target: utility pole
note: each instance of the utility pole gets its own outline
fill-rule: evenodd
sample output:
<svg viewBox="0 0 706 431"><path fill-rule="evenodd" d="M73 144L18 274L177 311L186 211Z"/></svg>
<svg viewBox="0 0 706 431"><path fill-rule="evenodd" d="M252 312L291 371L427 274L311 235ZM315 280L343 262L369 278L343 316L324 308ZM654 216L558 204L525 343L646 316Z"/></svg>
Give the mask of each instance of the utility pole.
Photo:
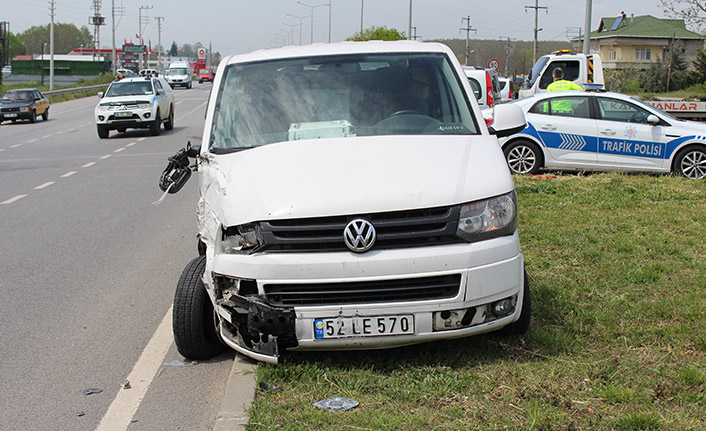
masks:
<svg viewBox="0 0 706 431"><path fill-rule="evenodd" d="M138 35L140 40L139 43L144 46L142 34L143 28L142 24L145 24L145 28L149 23L149 18L146 11L145 13L145 17L142 16L142 11L152 9L155 7L150 5L151 6L139 6L139 30ZM142 66L142 68L146 68L144 61L143 55L142 51L139 55L139 62Z"/></svg>
<svg viewBox="0 0 706 431"><path fill-rule="evenodd" d="M469 65L470 53L469 35L470 31L476 32L477 34L477 29L471 28L470 23L470 15L465 18L461 18L462 22L466 21L466 27L460 29L460 31L466 31L465 57L465 65L467 66Z"/></svg>
<svg viewBox="0 0 706 431"><path fill-rule="evenodd" d="M157 69L160 74L162 73L161 53L162 49L161 38L162 20L164 20L164 17L159 16L161 17L155 17L155 20L157 20L158 30L158 67Z"/></svg>
<svg viewBox="0 0 706 431"><path fill-rule="evenodd" d="M413 0L410 0L409 3L409 14L408 33L408 40L411 40L412 38L412 6Z"/></svg>
<svg viewBox="0 0 706 431"><path fill-rule="evenodd" d="M509 71L510 57L512 52L513 46L511 41L516 40L514 39L509 37L505 37L501 36L500 38L501 40L505 39L506 41L505 52L506 50L506 57L504 69L504 76L507 77L509 76Z"/></svg>
<svg viewBox="0 0 706 431"><path fill-rule="evenodd" d="M100 26L104 24L104 18L100 14L100 9L102 5L102 0L93 0L94 15L89 18L89 23L93 25L94 27L93 53L92 53L94 62L96 59L96 47L100 52Z"/></svg>
<svg viewBox="0 0 706 431"><path fill-rule="evenodd" d="M583 54L588 55L590 51L590 30L591 22L592 4L592 0L586 0L585 24L584 27L585 30L583 48Z"/></svg>
<svg viewBox="0 0 706 431"><path fill-rule="evenodd" d="M360 33L362 37L363 30L363 26L364 0L361 0L361 7L360 26Z"/></svg>
<svg viewBox="0 0 706 431"><path fill-rule="evenodd" d="M548 12L548 7L541 6L537 5L539 0L535 0L535 6L525 6L525 10L530 9L534 9L535 18L534 33L533 56L533 64L535 63L537 58L538 36L538 32L543 29L538 28L538 9L544 9Z"/></svg>
<svg viewBox="0 0 706 431"><path fill-rule="evenodd" d="M49 84L50 90L54 90L54 30L55 8L55 0L51 0L51 5L50 9L51 13L50 36L50 67Z"/></svg>
<svg viewBox="0 0 706 431"><path fill-rule="evenodd" d="M287 14L287 16L290 16L299 19L300 24L299 25L299 35L300 33L299 42L300 47L302 44L303 22L303 21L306 17L299 16L291 14Z"/></svg>
<svg viewBox="0 0 706 431"><path fill-rule="evenodd" d="M300 1L297 1L297 3L304 6L309 7L311 12L310 16L311 20L311 38L310 43L313 44L313 33L314 25L313 20L315 15L314 14L314 9L318 7L326 6L329 4L325 3L316 5L311 5L304 3Z"/></svg>
<svg viewBox="0 0 706 431"><path fill-rule="evenodd" d="M413 32L413 36L412 39L416 41L418 39L422 39L422 36L418 36L417 33L417 27L415 26L412 27Z"/></svg>
<svg viewBox="0 0 706 431"><path fill-rule="evenodd" d="M116 16L120 17L124 16L124 9L121 1L121 7L116 10L115 4L115 0L111 0L112 32L112 68L113 74L116 74L118 66L118 61L116 49L116 44L115 33L117 26L116 20Z"/></svg>

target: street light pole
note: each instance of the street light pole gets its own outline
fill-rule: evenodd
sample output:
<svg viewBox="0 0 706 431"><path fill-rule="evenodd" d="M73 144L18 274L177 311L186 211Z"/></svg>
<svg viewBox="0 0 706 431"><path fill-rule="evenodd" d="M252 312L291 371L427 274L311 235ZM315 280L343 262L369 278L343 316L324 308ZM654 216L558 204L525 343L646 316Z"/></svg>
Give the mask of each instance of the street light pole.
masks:
<svg viewBox="0 0 706 431"><path fill-rule="evenodd" d="M303 24L303 20L307 17L303 17L291 14L287 14L287 16L290 16L296 18L300 20L300 25L299 23L300 28L299 33L300 33L299 44L301 47L302 43Z"/></svg>
<svg viewBox="0 0 706 431"><path fill-rule="evenodd" d="M328 6L329 10L329 14L328 39L328 43L331 43L331 16L332 0L329 0Z"/></svg>
<svg viewBox="0 0 706 431"><path fill-rule="evenodd" d="M314 6L304 3L300 1L297 1L297 3L310 8L311 14L310 13L311 23L311 39L310 43L313 44L313 30L314 26L313 25L314 13L313 13L315 8L330 5L327 3L319 4Z"/></svg>

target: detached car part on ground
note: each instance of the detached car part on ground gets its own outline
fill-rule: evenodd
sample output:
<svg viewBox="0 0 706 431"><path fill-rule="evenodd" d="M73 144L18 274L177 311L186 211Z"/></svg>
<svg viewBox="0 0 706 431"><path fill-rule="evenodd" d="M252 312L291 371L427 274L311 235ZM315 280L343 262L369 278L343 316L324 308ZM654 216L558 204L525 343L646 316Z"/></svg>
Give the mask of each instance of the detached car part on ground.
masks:
<svg viewBox="0 0 706 431"><path fill-rule="evenodd" d="M162 123L166 130L172 130L174 126L174 113L175 99L172 89L162 77L144 77L118 78L112 82L107 91L97 93L101 99L94 111L98 136L102 139L108 138L110 130L116 130L120 133L124 133L128 128L148 128L151 135L156 136L161 133Z"/></svg>
<svg viewBox="0 0 706 431"><path fill-rule="evenodd" d="M187 147L169 159L159 187L170 194L180 190L196 168L199 176L198 230L200 255L187 265L176 288L173 319L174 335L178 351L189 359L213 357L227 346L256 359L276 364L283 350L377 349L466 336L501 329L510 333L525 333L531 320L530 292L517 230L517 204L514 186L496 138L524 129L524 114L515 106L497 106L494 128L486 128L469 84L454 54L444 45L403 41L399 42L351 42L262 51L224 59L217 70L214 91L208 105L202 147Z"/></svg>
<svg viewBox="0 0 706 431"><path fill-rule="evenodd" d="M49 117L49 100L37 89L27 88L29 89L18 89L6 91L0 98L0 124L4 121L10 121L15 122L19 120L27 120L31 123L36 122L37 117L41 116L44 121L47 121Z"/></svg>
<svg viewBox="0 0 706 431"><path fill-rule="evenodd" d="M510 170L517 174L534 174L543 168L555 169L608 170L674 173L692 179L706 179L706 124L677 119L652 106L625 95L607 92L560 91L540 94L513 102L526 113L527 127L519 133L500 140ZM490 110L483 113L490 118Z"/></svg>

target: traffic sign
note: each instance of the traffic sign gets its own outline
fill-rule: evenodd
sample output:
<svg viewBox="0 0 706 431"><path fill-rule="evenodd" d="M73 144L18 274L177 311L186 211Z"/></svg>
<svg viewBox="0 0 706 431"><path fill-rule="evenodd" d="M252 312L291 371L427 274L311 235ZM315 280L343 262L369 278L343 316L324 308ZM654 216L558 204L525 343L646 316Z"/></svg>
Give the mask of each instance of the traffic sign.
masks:
<svg viewBox="0 0 706 431"><path fill-rule="evenodd" d="M128 53L146 53L146 45L128 45L124 44L123 47L123 52Z"/></svg>
<svg viewBox="0 0 706 431"><path fill-rule="evenodd" d="M488 61L488 68L495 69L493 70L498 70L499 66L499 60L498 60L494 58Z"/></svg>

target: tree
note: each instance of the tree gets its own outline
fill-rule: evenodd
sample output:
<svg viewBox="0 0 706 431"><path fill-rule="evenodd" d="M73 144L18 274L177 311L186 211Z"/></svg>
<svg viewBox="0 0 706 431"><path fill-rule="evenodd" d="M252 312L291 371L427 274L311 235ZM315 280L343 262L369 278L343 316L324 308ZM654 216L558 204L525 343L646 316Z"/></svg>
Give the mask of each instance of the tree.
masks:
<svg viewBox="0 0 706 431"><path fill-rule="evenodd" d="M14 34L11 31L9 34L9 59L11 59L18 55L23 55L27 53L18 35Z"/></svg>
<svg viewBox="0 0 706 431"><path fill-rule="evenodd" d="M706 82L706 49L699 51L694 61L692 62L695 69L695 73L697 77L700 82Z"/></svg>
<svg viewBox="0 0 706 431"><path fill-rule="evenodd" d="M54 52L60 54L65 54L70 52L75 48L85 47L89 48L93 46L93 38L90 32L85 25L79 29L73 24L66 24L58 23L54 25ZM49 49L50 35L50 28L48 24L43 26L35 26L18 35L27 54L41 54L44 44L47 43L47 49Z"/></svg>
<svg viewBox="0 0 706 431"><path fill-rule="evenodd" d="M196 56L196 52L194 48L191 44L186 43L182 45L179 49L180 56L184 57L193 58Z"/></svg>
<svg viewBox="0 0 706 431"><path fill-rule="evenodd" d="M353 41L382 40L390 41L395 40L403 40L407 38L404 32L400 32L394 28L388 29L386 26L378 27L373 26L355 34L346 40Z"/></svg>
<svg viewBox="0 0 706 431"><path fill-rule="evenodd" d="M701 0L660 0L664 13L668 16L683 19L687 25L702 33L706 28L706 1Z"/></svg>
<svg viewBox="0 0 706 431"><path fill-rule="evenodd" d="M169 53L170 56L174 57L178 56L178 50L177 45L175 41L173 41Z"/></svg>

